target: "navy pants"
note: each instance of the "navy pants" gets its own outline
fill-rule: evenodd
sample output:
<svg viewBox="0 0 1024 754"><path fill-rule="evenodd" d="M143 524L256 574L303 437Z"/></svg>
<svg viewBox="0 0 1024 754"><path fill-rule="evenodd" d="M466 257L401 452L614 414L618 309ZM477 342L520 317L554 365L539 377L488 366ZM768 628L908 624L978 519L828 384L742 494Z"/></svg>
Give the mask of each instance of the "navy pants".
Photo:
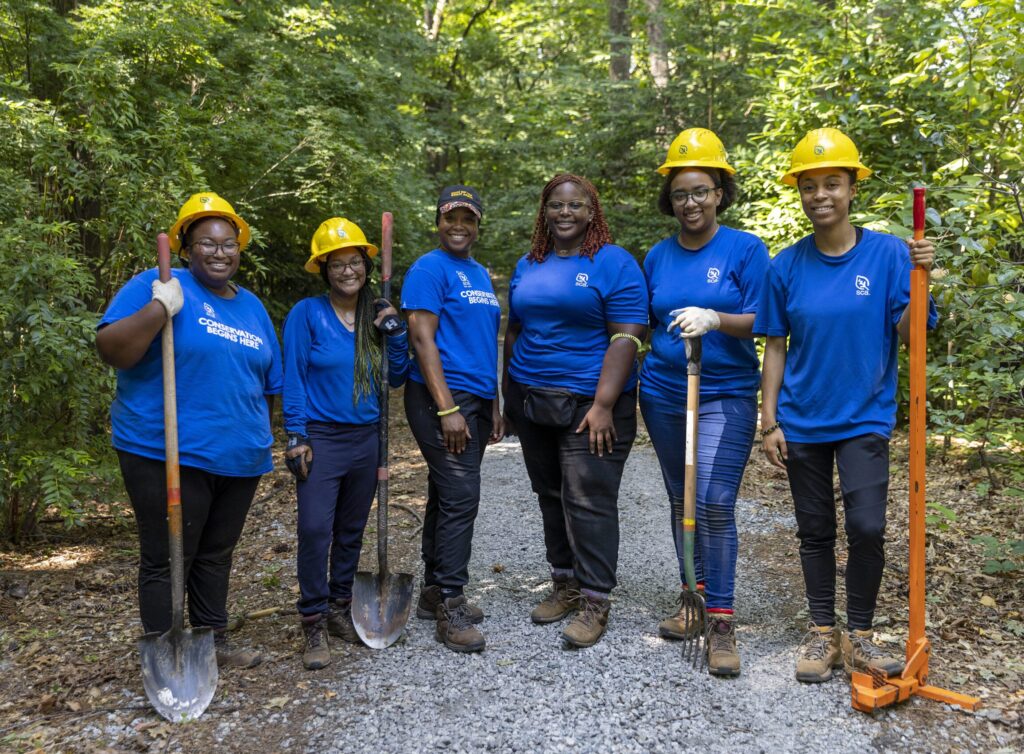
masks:
<svg viewBox="0 0 1024 754"><path fill-rule="evenodd" d="M756 423L757 402L754 396L701 399L699 407L697 449L696 530L694 560L697 582L704 582L707 605L710 610L729 611L733 609L738 540L735 513L736 499L752 446ZM640 405L643 417L660 463L670 503L672 532L677 556L681 583L685 583L682 529L685 461L686 399L678 403L641 392Z"/></svg>
<svg viewBox="0 0 1024 754"><path fill-rule="evenodd" d="M297 482L298 512L298 538L297 571L300 593L297 607L300 614L306 616L327 612L329 600L347 600L351 598L352 586L362 547L363 533L376 490L379 451L377 424L361 425L308 422L307 433L313 453L312 467L306 481Z"/></svg>
<svg viewBox="0 0 1024 754"><path fill-rule="evenodd" d="M860 630L870 629L884 567L884 541L889 473L889 439L876 434L866 434L836 442L822 443L787 442L788 458L786 464L798 528L799 548L811 619L819 626L832 626L835 622L835 548L837 525L833 480L833 464L837 466L844 509L848 552L846 579L848 628Z"/></svg>

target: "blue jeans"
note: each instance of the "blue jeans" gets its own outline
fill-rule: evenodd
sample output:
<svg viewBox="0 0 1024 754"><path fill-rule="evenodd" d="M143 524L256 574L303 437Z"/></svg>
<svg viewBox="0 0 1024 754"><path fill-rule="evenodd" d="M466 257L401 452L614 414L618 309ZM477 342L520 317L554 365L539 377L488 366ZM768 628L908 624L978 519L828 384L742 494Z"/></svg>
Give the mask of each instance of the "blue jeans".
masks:
<svg viewBox="0 0 1024 754"><path fill-rule="evenodd" d="M699 412L698 431L695 567L697 581L704 583L708 609L731 610L733 606L738 539L735 518L735 502L754 438L757 405L755 396L736 397L728 396L701 400ZM660 463L670 502L672 529L678 562L681 582L685 583L682 522L685 467L685 442L686 406L640 392L640 408Z"/></svg>

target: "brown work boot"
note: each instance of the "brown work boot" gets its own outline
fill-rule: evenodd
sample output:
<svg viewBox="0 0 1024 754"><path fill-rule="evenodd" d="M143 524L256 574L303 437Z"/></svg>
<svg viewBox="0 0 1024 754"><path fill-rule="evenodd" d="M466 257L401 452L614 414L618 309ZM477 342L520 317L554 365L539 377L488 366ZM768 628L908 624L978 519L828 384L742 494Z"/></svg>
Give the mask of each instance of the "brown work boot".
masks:
<svg viewBox="0 0 1024 754"><path fill-rule="evenodd" d="M842 636L841 643L844 667L847 673L851 673L855 671L866 672L873 670L883 671L889 676L899 675L904 669L904 660L899 657L895 657L873 643L873 629L845 631Z"/></svg>
<svg viewBox="0 0 1024 754"><path fill-rule="evenodd" d="M485 639L483 635L472 623L469 615L468 604L464 595L460 595L442 601L437 607L435 637L437 641L444 643L446 647L457 652L473 652L482 651L485 647Z"/></svg>
<svg viewBox="0 0 1024 754"><path fill-rule="evenodd" d="M331 662L328 634L328 620L323 614L313 616L307 616L302 619L302 626L304 635L305 645L302 659L304 667L308 670L317 670L328 666Z"/></svg>
<svg viewBox="0 0 1024 754"><path fill-rule="evenodd" d="M731 616L727 617L721 614L713 614L708 617L709 624L706 638L708 657L708 670L711 675L723 677L732 677L740 674L740 659L737 648L735 629Z"/></svg>
<svg viewBox="0 0 1024 754"><path fill-rule="evenodd" d="M251 668L259 665L262 660L261 655L254 650L241 647L231 647L227 639L227 631L222 629L214 632L214 638L216 654L216 660L219 668Z"/></svg>
<svg viewBox="0 0 1024 754"><path fill-rule="evenodd" d="M562 633L563 640L568 644L577 648L584 648L592 646L598 642L605 632L608 620L611 601L584 595L579 598L579 611L573 620Z"/></svg>
<svg viewBox="0 0 1024 754"><path fill-rule="evenodd" d="M362 643L353 623L351 613L351 599L347 600L333 600L329 601L326 623L326 627L329 634L350 643Z"/></svg>
<svg viewBox="0 0 1024 754"><path fill-rule="evenodd" d="M575 578L564 576L552 576L553 587L551 592L535 607L530 616L532 621L536 624L546 624L559 621L578 608L581 597L579 583Z"/></svg>
<svg viewBox="0 0 1024 754"><path fill-rule="evenodd" d="M680 640L686 639L696 635L704 630L704 626L698 611L684 609L684 598L685 592L681 592L679 599L679 608L675 615L666 618L658 624L658 631L660 636L667 639ZM703 594L703 590L698 590L699 594Z"/></svg>
<svg viewBox="0 0 1024 754"><path fill-rule="evenodd" d="M429 585L421 589L416 612L418 619L436 619L436 610L441 601L441 587L437 585ZM484 613L480 608L467 601L466 606L471 624L480 624L484 618Z"/></svg>
<svg viewBox="0 0 1024 754"><path fill-rule="evenodd" d="M816 683L828 681L832 677L833 669L841 666L843 662L840 644L840 630L830 626L818 626L812 622L808 624L808 629L800 646L796 669L796 680L808 683Z"/></svg>

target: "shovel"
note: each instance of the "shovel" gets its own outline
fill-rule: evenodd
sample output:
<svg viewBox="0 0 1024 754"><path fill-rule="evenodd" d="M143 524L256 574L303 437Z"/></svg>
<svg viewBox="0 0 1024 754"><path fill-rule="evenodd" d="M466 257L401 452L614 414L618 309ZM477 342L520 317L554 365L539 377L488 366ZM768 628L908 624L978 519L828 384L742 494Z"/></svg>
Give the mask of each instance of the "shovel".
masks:
<svg viewBox="0 0 1024 754"><path fill-rule="evenodd" d="M413 575L403 573L389 574L387 556L388 534L388 426L389 412L388 355L385 341L384 347L379 398L380 416L378 428L379 442L379 457L377 503L377 539L378 573L362 571L356 573L353 584L352 619L357 632L363 642L371 648L382 649L391 645L400 637L407 623L411 608L413 591ZM382 267L382 297L391 300L392 214L386 211L382 217L381 263Z"/></svg>
<svg viewBox="0 0 1024 754"><path fill-rule="evenodd" d="M707 624L705 597L697 589L694 561L696 521L697 447L700 377L700 368L702 352L702 342L700 336L684 339L687 362L687 407L685 449L685 471L683 528L684 569L686 580L686 587L681 596L682 608L686 625L696 625L700 627L697 631L690 632L682 641L682 654L684 662L691 662L696 669L703 670L706 658L704 628Z"/></svg>
<svg viewBox="0 0 1024 754"><path fill-rule="evenodd" d="M162 355L167 486L167 509L172 605L172 626L166 633L153 632L143 635L139 641L143 684L149 701L160 715L169 721L178 722L198 718L208 706L216 690L218 676L213 631L209 628L184 629L184 567L177 425L173 325L169 318L162 329ZM157 236L159 276L162 282L171 280L169 242L166 234L162 233Z"/></svg>

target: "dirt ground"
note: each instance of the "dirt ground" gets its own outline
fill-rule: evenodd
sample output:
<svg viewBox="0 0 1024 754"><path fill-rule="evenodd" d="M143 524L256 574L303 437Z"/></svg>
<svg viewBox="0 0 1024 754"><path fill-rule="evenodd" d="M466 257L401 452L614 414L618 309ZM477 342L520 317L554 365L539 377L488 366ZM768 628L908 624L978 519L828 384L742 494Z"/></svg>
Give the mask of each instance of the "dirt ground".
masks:
<svg viewBox="0 0 1024 754"><path fill-rule="evenodd" d="M296 735L303 721L334 694L300 665L301 642L294 605L298 589L295 576L295 496L290 475L281 467L262 481L235 557L230 605L233 622L232 641L258 648L265 659L259 668L223 672L210 714L182 726L167 724L150 710L142 690L136 645L140 631L135 593L137 550L130 510L123 501L104 502L83 528L67 531L57 524L44 526L44 539L0 553L0 750L15 752L138 752L236 750L264 754L302 746ZM984 574L986 543L973 538L1024 539L1020 496L996 492L986 469L974 466L972 453L936 450L929 457L928 499L940 504L929 530L928 634L933 644L930 683L982 697L984 718L1020 732L1024 707L1024 603L1019 570ZM418 573L418 538L427 474L399 410L392 410L391 555L395 569ZM888 558L877 617L881 639L902 645L906 635L907 486L905 437L896 435L892 447ZM786 479L753 452L740 496L780 508L791 506ZM765 574L799 574L796 538L757 545ZM362 567L375 568L375 514L371 511ZM370 650L352 647L336 652L331 672L343 672L348 659ZM960 713L935 705L935 720ZM840 552L840 585L846 556ZM980 740L978 750L991 750Z"/></svg>

